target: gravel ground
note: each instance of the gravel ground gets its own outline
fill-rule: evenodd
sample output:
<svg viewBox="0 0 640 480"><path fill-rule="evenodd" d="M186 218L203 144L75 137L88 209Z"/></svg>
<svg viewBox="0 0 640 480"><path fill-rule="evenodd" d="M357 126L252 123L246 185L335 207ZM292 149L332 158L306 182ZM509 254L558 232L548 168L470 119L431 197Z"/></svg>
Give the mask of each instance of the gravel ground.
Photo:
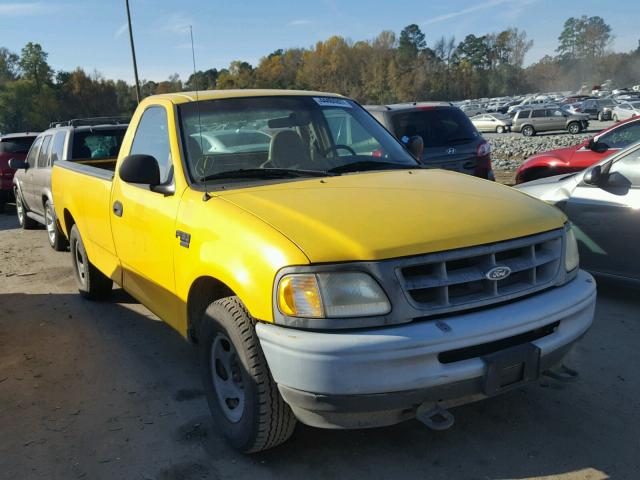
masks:
<svg viewBox="0 0 640 480"><path fill-rule="evenodd" d="M95 303L84 301L75 290L69 255L50 250L43 230L25 231L18 229L14 215L0 215L0 479L156 479L160 480L345 478L514 479L594 480L639 478L640 387L640 326L638 292L600 285L596 319L592 328L565 361L582 374L576 383L566 384L544 378L538 383L489 400L453 409L457 421L449 431L433 432L414 420L389 428L353 431L319 430L299 425L292 439L282 447L250 457L232 451L218 435L211 422L201 388L194 349L146 309L118 289L109 302Z"/></svg>

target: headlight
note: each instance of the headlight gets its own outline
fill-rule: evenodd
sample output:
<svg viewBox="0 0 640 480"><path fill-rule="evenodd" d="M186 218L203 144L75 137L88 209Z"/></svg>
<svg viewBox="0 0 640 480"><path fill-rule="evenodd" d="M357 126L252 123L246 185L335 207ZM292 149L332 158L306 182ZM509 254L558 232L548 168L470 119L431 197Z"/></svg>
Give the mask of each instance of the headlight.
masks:
<svg viewBox="0 0 640 480"><path fill-rule="evenodd" d="M577 241L574 232L573 228L569 225L566 230L565 247L565 268L567 272L572 271L578 267L579 263L579 257Z"/></svg>
<svg viewBox="0 0 640 480"><path fill-rule="evenodd" d="M302 273L290 274L283 276L278 285L277 297L279 310L282 314L293 317L322 318L357 317L384 315L390 312L391 308L388 298L380 286L370 275L360 272L336 272L332 273Z"/></svg>

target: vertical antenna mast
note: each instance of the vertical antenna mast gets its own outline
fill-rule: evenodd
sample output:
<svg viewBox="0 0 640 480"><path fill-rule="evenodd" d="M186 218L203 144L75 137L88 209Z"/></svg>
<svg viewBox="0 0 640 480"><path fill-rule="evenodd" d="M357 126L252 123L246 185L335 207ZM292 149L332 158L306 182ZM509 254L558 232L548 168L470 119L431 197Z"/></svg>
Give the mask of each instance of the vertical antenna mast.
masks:
<svg viewBox="0 0 640 480"><path fill-rule="evenodd" d="M136 96L138 104L140 103L140 86L138 76L137 64L134 44L130 11L129 6L129 1L125 0L127 15L129 36L133 63L134 73L136 92Z"/></svg>
<svg viewBox="0 0 640 480"><path fill-rule="evenodd" d="M191 24L190 27L190 33L192 54L193 66L193 79L195 91L196 108L198 117L198 133L201 156L205 156L204 155L202 134L201 115L199 100L199 92L198 94L199 87L197 79L197 73L195 57L195 52L193 36L193 29ZM203 196L203 201L207 201L211 198L207 190L206 180L205 182L205 192ZM208 157L205 157L204 174L205 178L207 169L206 169ZM199 164L202 159L202 157L198 161Z"/></svg>

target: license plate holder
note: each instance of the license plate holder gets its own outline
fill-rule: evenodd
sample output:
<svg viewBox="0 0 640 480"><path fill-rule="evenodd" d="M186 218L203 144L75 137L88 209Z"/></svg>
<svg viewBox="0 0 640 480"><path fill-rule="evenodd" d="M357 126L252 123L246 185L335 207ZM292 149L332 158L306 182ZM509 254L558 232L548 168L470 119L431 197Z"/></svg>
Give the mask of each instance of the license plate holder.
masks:
<svg viewBox="0 0 640 480"><path fill-rule="evenodd" d="M491 396L516 388L524 384L537 380L540 373L540 348L531 343L519 345L491 354L481 357L487 367L483 383L483 390L486 395Z"/></svg>

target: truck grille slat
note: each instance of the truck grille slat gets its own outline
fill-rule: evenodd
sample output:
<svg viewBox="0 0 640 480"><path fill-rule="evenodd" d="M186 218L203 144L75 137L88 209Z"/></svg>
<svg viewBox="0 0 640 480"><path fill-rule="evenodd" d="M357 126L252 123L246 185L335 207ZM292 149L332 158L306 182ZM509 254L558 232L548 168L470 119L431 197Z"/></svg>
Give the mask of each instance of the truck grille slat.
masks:
<svg viewBox="0 0 640 480"><path fill-rule="evenodd" d="M525 295L552 285L558 275L562 254L563 230L556 230L541 234L493 244L427 255L415 258L397 268L397 274L403 289L414 306L437 313L476 307L508 300L518 296ZM498 266L508 267L511 272L506 278L495 280L486 278L487 272Z"/></svg>

